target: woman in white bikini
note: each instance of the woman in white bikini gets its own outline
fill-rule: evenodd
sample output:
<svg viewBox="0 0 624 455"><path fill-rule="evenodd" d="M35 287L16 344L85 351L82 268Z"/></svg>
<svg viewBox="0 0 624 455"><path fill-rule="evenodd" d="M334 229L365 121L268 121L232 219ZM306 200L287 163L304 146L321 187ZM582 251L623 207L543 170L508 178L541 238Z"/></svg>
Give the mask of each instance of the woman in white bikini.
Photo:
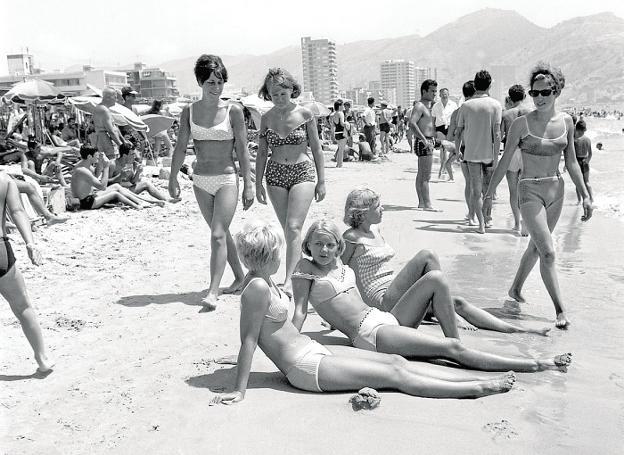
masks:
<svg viewBox="0 0 624 455"><path fill-rule="evenodd" d="M353 270L340 262L340 255L344 249L344 242L337 227L333 222L317 221L309 229L302 246L303 252L312 259L302 259L293 275L293 286L295 305L293 324L300 331L307 316L308 302L312 304L319 315L351 340L354 347L370 351L398 354L409 358L449 360L468 368L486 371L501 371L536 372L550 369L564 371L571 362L571 353L540 359L529 357L515 358L488 353L467 347L460 341L452 305L447 304L450 296L435 292L435 282L424 283L419 293L429 301L446 337L441 339L422 334L417 329L424 316L428 306L416 306L408 299L402 299L388 313L366 305L359 294ZM429 275L438 276L440 271L430 271Z"/></svg>
<svg viewBox="0 0 624 455"><path fill-rule="evenodd" d="M519 302L525 302L521 290L530 272L539 258L541 277L552 300L556 311L556 327L564 329L570 324L559 288L555 265L555 251L551 234L561 214L564 196L564 181L559 172L559 163L563 152L566 166L576 188L582 196L584 213L580 220L585 221L591 218L593 209L575 154L574 143L574 124L569 114L557 112L556 101L565 85L565 79L560 69L540 61L531 71L529 95L533 98L535 110L514 120L507 135L504 153L494 173L485 197L485 201L490 201L497 187L511 163L516 148L520 148L522 155L522 169L518 186L520 212L530 236L530 242L523 256L508 295Z"/></svg>
<svg viewBox="0 0 624 455"><path fill-rule="evenodd" d="M248 384L254 352L258 346L286 377L289 383L296 388L310 392L355 391L365 387L372 387L380 389L394 389L410 395L435 398L475 398L509 391L515 382L515 376L513 372L491 377L418 362L410 362L399 356L365 351L345 346L324 346L300 333L288 318L289 299L276 286L270 277L278 270L280 263L280 251L283 241L280 231L267 225L246 226L236 237L237 248L245 265L249 270L248 283L241 295L240 335L241 345L237 361L236 381L233 392L216 394L210 404L232 404L244 399Z"/></svg>
<svg viewBox="0 0 624 455"><path fill-rule="evenodd" d="M281 68L273 68L269 71L259 92L259 97L273 102L274 107L264 114L261 119L259 148L256 159L256 193L259 203L266 204L267 191L274 209L285 234L286 244L286 271L283 286L285 292L292 294L291 276L296 265L301 256L301 232L312 200L322 201L325 196L324 160L320 145L315 117L309 110L292 102L301 94L301 87L289 72ZM313 160L307 154L308 147L311 149ZM265 176L267 190L262 183ZM269 147L271 151L271 155L267 162Z"/></svg>
<svg viewBox="0 0 624 455"><path fill-rule="evenodd" d="M233 151L235 151L242 171L244 186L242 199L244 210L248 209L254 201L254 190L252 185L244 119L242 108L236 104L220 101L224 83L228 80L227 71L220 57L203 54L196 62L194 71L198 83L202 90L202 99L183 109L181 116L178 137L172 160L169 188L170 197L179 197L180 191L177 175L184 162L189 138L193 138L196 154L196 161L192 178L195 195L201 212L211 231L210 285L203 304L210 309L215 309L219 294L219 286L224 272L226 259L234 273L234 283L222 292L236 292L242 286L244 275L229 229L237 204L239 194L237 169L233 159Z"/></svg>

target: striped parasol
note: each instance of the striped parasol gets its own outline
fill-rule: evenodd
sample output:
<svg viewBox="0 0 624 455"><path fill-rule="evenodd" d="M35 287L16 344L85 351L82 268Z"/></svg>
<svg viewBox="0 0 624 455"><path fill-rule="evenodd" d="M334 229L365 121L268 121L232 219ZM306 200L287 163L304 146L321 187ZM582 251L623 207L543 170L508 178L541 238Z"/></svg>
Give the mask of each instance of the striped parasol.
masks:
<svg viewBox="0 0 624 455"><path fill-rule="evenodd" d="M128 126L138 131L149 131L148 125L136 114L131 110L117 103L109 108L110 109L114 123L119 126ZM92 97L79 96L69 98L69 102L77 108L89 113L93 114L96 106L101 103L102 99L98 97Z"/></svg>

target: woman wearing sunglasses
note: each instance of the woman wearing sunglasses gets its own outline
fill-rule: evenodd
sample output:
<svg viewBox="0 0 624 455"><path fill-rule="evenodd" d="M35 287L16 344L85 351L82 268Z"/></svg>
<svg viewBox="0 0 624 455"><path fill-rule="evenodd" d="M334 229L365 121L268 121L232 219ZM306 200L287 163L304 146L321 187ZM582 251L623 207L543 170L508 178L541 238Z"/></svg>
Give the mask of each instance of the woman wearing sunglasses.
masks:
<svg viewBox="0 0 624 455"><path fill-rule="evenodd" d="M570 324L560 291L555 266L555 253L551 234L561 214L564 196L564 182L558 170L562 151L571 179L582 196L584 213L580 220L587 221L592 215L592 207L575 154L574 143L574 124L570 115L556 111L556 100L565 85L565 79L560 69L540 61L531 71L529 95L533 98L535 110L514 120L508 133L504 153L495 171L485 197L486 202L490 203L497 186L505 174L517 147L521 149L523 166L518 185L520 211L531 238L522 259L508 295L520 303L525 301L521 291L526 279L539 258L541 276L556 309L556 327L564 329Z"/></svg>

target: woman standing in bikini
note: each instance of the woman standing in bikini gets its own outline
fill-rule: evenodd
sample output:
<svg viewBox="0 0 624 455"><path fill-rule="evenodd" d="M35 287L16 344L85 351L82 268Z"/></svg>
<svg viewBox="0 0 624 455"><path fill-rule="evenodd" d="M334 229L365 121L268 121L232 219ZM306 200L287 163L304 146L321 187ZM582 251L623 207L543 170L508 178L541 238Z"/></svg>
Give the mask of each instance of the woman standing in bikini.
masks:
<svg viewBox="0 0 624 455"><path fill-rule="evenodd" d="M178 137L172 160L169 188L170 197L179 197L180 189L177 176L183 164L189 139L192 135L196 152L196 161L193 177L193 188L201 212L211 231L210 283L207 295L204 300L204 305L211 309L215 308L219 293L219 286L224 272L226 259L234 273L234 283L222 292L226 293L238 291L244 279L244 275L229 228L236 209L239 194L237 170L233 158L233 151L235 151L243 174L243 209L248 209L254 201L254 192L251 180L249 157L247 150L246 131L242 108L236 104L221 101L220 97L228 77L227 71L220 57L204 54L197 60L194 70L197 81L202 90L202 99L183 109L181 116Z"/></svg>
<svg viewBox="0 0 624 455"><path fill-rule="evenodd" d="M279 68L271 68L268 73L258 94L262 99L273 102L274 107L263 115L261 119L259 148L256 159L256 194L259 202L265 205L267 191L281 226L284 230L286 242L286 271L283 286L286 292L290 293L292 288L291 277L295 267L301 256L301 233L312 199L321 202L325 196L324 162L319 140L316 122L314 116L309 110L294 103L293 99L300 95L301 87L287 70ZM309 157L307 153L308 145L312 151L313 161ZM262 183L266 175L267 190ZM271 157L267 160L269 147L271 151Z"/></svg>
<svg viewBox="0 0 624 455"><path fill-rule="evenodd" d="M338 146L336 154L336 167L340 169L343 165L344 154L347 142L348 131L345 120L343 102L341 99L334 102L334 112L331 117L332 134L334 139Z"/></svg>
<svg viewBox="0 0 624 455"><path fill-rule="evenodd" d="M520 211L530 236L530 242L523 256L508 295L519 302L525 302L521 290L530 272L539 258L541 276L556 309L556 327L564 329L570 324L560 292L555 266L555 252L551 234L555 227L562 210L564 195L564 182L559 172L560 155L564 153L565 163L576 188L582 196L584 213L580 220L586 221L591 218L593 208L575 155L574 142L574 124L569 114L557 112L556 100L565 84L565 79L560 69L541 62L532 69L529 94L533 99L535 110L514 120L508 133L504 153L495 171L485 197L489 201L511 163L516 148L520 148L522 155L522 169L518 185Z"/></svg>

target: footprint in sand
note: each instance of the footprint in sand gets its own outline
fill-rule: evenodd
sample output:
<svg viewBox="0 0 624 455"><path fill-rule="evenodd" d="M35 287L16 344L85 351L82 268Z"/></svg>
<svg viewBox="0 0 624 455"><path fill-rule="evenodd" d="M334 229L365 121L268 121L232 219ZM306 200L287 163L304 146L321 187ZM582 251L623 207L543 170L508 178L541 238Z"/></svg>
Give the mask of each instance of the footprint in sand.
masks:
<svg viewBox="0 0 624 455"><path fill-rule="evenodd" d="M611 373L609 376L609 380L613 382L616 386L622 389L624 389L624 378L623 378L619 375L615 373Z"/></svg>
<svg viewBox="0 0 624 455"><path fill-rule="evenodd" d="M511 439L515 438L519 436L509 421L502 419L501 421L488 423L482 427L482 430L486 432L491 434L493 440L502 439Z"/></svg>

